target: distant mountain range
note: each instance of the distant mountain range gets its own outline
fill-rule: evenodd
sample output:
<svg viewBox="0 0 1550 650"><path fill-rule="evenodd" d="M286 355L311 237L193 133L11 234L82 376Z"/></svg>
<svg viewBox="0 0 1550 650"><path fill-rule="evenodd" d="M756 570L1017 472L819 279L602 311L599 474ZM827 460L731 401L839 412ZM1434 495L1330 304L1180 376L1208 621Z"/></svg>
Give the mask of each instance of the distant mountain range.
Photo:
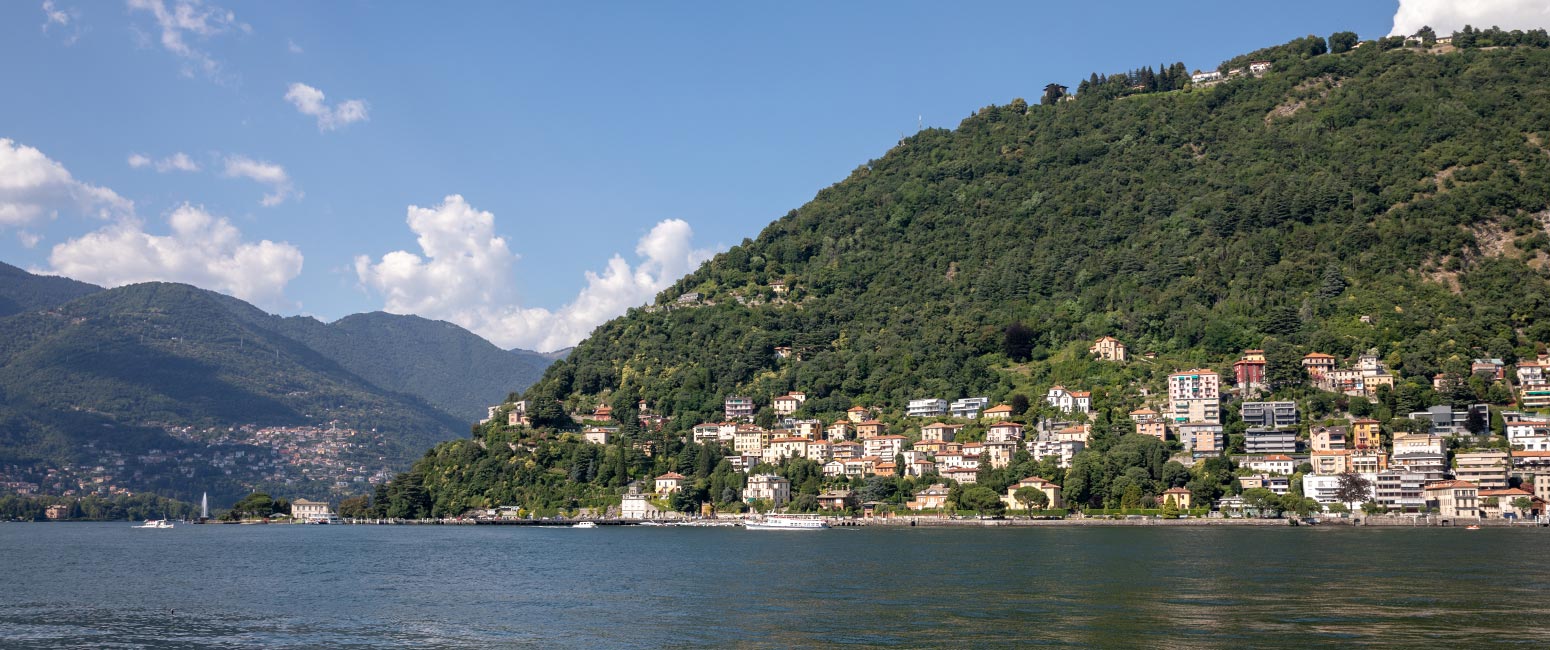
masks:
<svg viewBox="0 0 1550 650"><path fill-rule="evenodd" d="M310 317L277 317L235 298L181 284L149 283L106 289L62 278L40 276L0 263L0 481L40 482L50 490L48 470L71 475L61 490L101 475L116 487L188 497L205 490L231 495L264 484L301 493L317 493L331 487L362 493L370 487L351 485L373 474L401 470L427 446L460 435L492 405L535 381L553 360L552 355L500 348L454 324L379 312L353 315L327 325ZM202 453L201 447L219 447L225 452ZM263 430L289 428L284 435Z"/></svg>

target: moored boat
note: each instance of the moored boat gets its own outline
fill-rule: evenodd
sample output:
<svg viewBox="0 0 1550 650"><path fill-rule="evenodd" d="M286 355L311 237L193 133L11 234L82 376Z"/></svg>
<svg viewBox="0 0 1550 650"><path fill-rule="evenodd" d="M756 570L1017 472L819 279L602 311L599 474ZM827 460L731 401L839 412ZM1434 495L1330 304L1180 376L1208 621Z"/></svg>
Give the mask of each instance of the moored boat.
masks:
<svg viewBox="0 0 1550 650"><path fill-rule="evenodd" d="M744 521L744 527L749 530L815 530L826 529L830 527L827 522L817 516L804 516L783 515L779 516L769 516L759 520Z"/></svg>

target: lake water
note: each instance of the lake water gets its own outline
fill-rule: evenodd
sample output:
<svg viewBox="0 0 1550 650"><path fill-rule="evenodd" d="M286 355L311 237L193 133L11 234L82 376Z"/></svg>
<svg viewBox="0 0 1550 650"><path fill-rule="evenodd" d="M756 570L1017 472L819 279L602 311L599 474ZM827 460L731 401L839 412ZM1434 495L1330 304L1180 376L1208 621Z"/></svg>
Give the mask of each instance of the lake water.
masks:
<svg viewBox="0 0 1550 650"><path fill-rule="evenodd" d="M0 647L231 648L266 647L589 648L968 648L999 647L1302 648L1319 645L1409 648L1450 646L1515 645L1544 647L1549 630L1550 570L1544 561L1550 529L1147 528L881 529L752 532L738 529L299 526L179 526L172 530L135 530L127 524L0 524Z"/></svg>

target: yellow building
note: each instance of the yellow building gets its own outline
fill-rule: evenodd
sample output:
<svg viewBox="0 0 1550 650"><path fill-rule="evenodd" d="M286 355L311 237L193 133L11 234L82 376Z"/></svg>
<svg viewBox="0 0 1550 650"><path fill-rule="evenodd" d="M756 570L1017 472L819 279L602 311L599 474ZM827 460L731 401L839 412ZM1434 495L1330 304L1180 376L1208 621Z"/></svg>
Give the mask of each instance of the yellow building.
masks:
<svg viewBox="0 0 1550 650"><path fill-rule="evenodd" d="M1015 494L1020 488L1031 487L1038 489L1046 495L1047 503L1043 509L1059 509L1064 507L1062 497L1061 486L1040 477L1026 477L1015 484L1008 487L1006 494L1002 496L1002 500L1009 508L1024 509L1024 505L1016 499Z"/></svg>
<svg viewBox="0 0 1550 650"><path fill-rule="evenodd" d="M1351 446L1355 449L1378 449L1381 445L1381 433L1379 421L1371 419L1359 419L1352 423L1350 434Z"/></svg>
<svg viewBox="0 0 1550 650"><path fill-rule="evenodd" d="M1188 489L1175 487L1163 492L1162 497L1162 502L1164 505L1171 504L1178 508L1188 510L1192 504L1192 494Z"/></svg>

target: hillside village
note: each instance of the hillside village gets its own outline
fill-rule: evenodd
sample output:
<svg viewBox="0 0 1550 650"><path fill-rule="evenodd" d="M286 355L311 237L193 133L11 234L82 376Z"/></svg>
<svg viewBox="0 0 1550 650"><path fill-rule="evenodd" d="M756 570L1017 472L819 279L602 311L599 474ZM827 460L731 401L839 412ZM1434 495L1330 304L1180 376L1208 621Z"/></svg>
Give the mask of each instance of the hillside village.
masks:
<svg viewBox="0 0 1550 650"><path fill-rule="evenodd" d="M532 388L496 406L470 439L445 442L372 495L371 515L392 518L576 514L648 518L779 510L881 516L1015 512L1044 517L1115 515L1254 517L1322 513L1504 520L1543 515L1548 478L1539 478L1550 395L1542 374L1550 302L1542 300L1543 188L1524 179L1544 176L1542 110L1524 99L1550 35L1466 29L1449 39L1426 33L1361 42L1351 33L1305 38L1235 57L1196 77L1180 64L1090 77L1071 95L1052 83L1038 108L1020 100L979 110L955 130L924 130L660 293L655 302L601 326ZM1429 155L1449 116L1429 109L1462 98L1507 129L1452 131L1448 156ZM1457 66L1497 79L1486 85L1462 82ZM1372 172L1353 179L1344 161L1353 156ZM1486 245L1497 238L1516 248L1498 255Z"/></svg>
<svg viewBox="0 0 1550 650"><path fill-rule="evenodd" d="M1263 350L1246 350L1226 374L1203 367L1168 373L1166 392L1145 396L1146 404L1112 427L1160 442L1168 451L1168 461L1189 469L1226 460L1233 480L1218 493L1214 486L1190 486L1189 473L1178 473L1165 490L1145 490L1100 509L1080 507L1080 497L1054 479L1065 478L1094 440L1093 391L1051 385L1037 404L992 403L988 397L920 397L899 408L859 405L828 418L805 411L803 391L765 397L726 396L722 421L697 423L681 441L719 450L731 468L745 478L740 500L759 510L940 513L986 508L964 503L964 494L991 471L1038 465L1046 475L1005 476L996 491L1002 509L1058 516L1082 509L1227 516L1263 516L1288 512L1436 515L1445 519L1542 518L1550 492L1550 416L1534 413L1550 405L1550 354L1509 366L1498 359L1475 359L1468 378L1431 377L1438 396L1470 378L1513 393L1515 408L1493 408L1487 404L1438 404L1381 420L1370 417L1374 405L1392 397L1396 377L1376 354L1363 354L1346 364L1328 353L1307 353L1297 370L1309 388L1302 402L1345 400L1345 412L1311 419L1297 399L1264 400L1270 363ZM630 484L617 514L636 519L678 516L666 501L693 484L694 478L672 471ZM609 406L572 416L586 425L575 433L595 445L616 444L621 430ZM863 502L856 487L875 477L910 477L923 488L895 498L895 503ZM803 501L785 470L797 459L820 466L823 490ZM1088 353L1100 363L1132 363L1124 343L1109 335L1094 341ZM528 425L526 401L491 408L505 412L508 426ZM666 420L641 403L637 422L643 430L661 429ZM753 422L766 409L777 417L772 427ZM640 450L648 456L655 450L646 442Z"/></svg>

